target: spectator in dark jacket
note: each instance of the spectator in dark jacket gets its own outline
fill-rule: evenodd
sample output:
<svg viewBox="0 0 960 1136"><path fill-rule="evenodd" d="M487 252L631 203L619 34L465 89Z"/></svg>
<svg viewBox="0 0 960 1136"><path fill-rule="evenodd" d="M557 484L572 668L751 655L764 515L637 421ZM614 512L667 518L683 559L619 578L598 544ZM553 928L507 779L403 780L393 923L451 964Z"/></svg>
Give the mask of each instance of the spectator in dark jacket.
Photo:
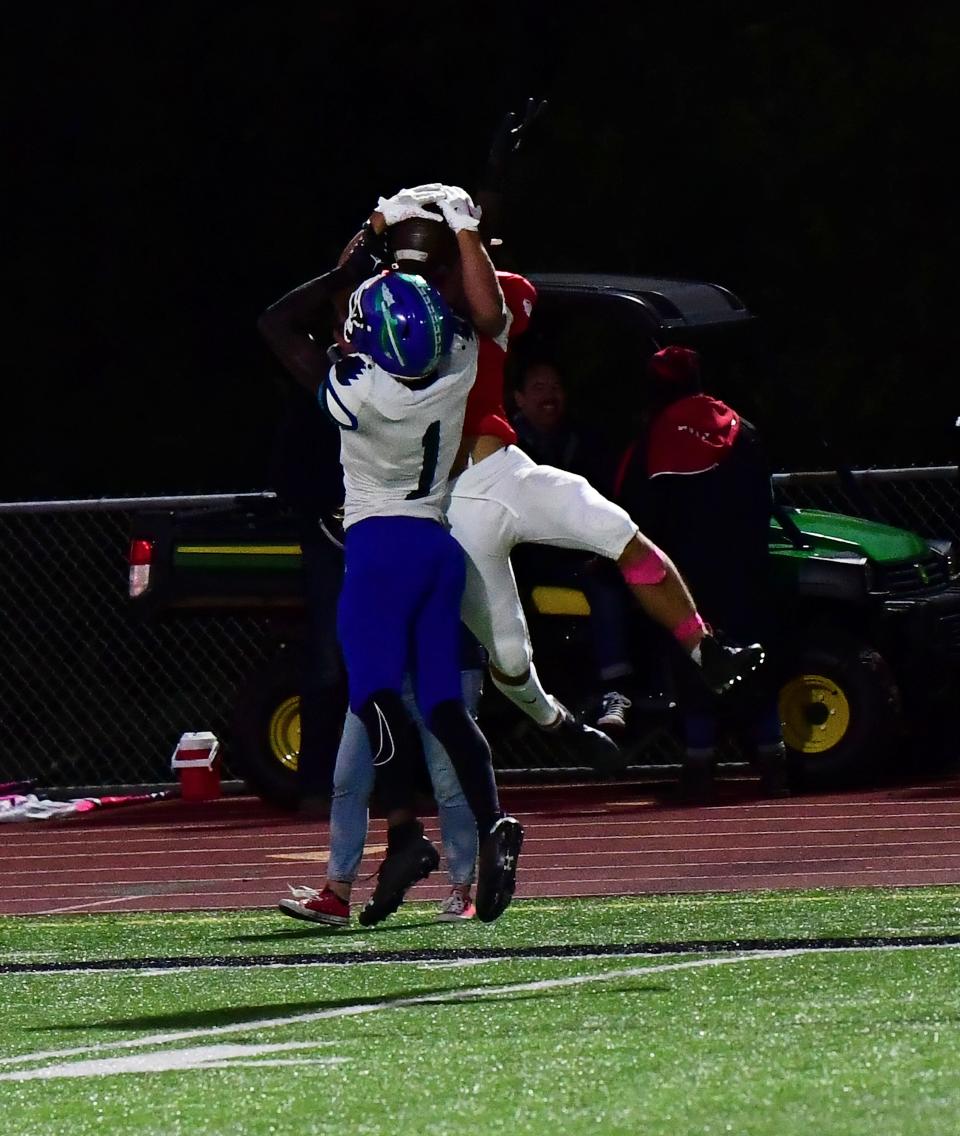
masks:
<svg viewBox="0 0 960 1136"><path fill-rule="evenodd" d="M570 584L583 590L589 603L596 676L594 725L619 742L625 740L631 710L637 698L636 677L628 640L628 630L635 604L620 574L609 561L596 557L584 565L582 553L559 554L556 548L543 549L526 546L515 555L516 562L535 573L544 559L556 569L560 555L570 556ZM518 438L517 445L535 461L580 475L603 493L609 494L615 455L608 442L568 413L566 386L560 369L549 359L533 357L521 369L512 390L516 413L510 417Z"/></svg>
<svg viewBox="0 0 960 1136"><path fill-rule="evenodd" d="M697 598L704 616L718 633L735 642L775 642L776 629L769 579L769 525L773 504L770 471L756 429L735 410L703 391L699 353L689 348L670 345L652 356L647 367L649 412L644 434L622 457L616 480L616 498L649 536L672 558ZM765 791L774 796L787 793L785 753L774 692L766 675L758 696L748 706L745 743L753 749ZM711 777L720 735L717 712L692 687L684 699L685 779L691 787L701 787Z"/></svg>
<svg viewBox="0 0 960 1136"><path fill-rule="evenodd" d="M518 445L535 461L581 475L603 493L608 489L611 458L609 446L581 423L573 421L568 413L566 388L561 372L551 361L536 360L527 364L520 373L513 390L513 398L518 412L510 419L518 435Z"/></svg>

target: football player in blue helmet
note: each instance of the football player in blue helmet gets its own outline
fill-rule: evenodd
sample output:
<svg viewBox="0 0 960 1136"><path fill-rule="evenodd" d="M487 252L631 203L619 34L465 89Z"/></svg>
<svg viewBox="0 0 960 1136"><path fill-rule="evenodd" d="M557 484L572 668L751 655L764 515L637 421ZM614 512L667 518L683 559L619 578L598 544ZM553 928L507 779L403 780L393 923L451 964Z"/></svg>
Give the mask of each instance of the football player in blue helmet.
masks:
<svg viewBox="0 0 960 1136"><path fill-rule="evenodd" d="M386 857L359 922L370 926L397 909L407 888L438 866L439 856L416 819L394 826L390 816L409 810L411 799L412 724L401 698L405 671L410 671L421 720L448 754L474 818L479 845L475 914L483 921L495 920L511 901L524 829L499 804L489 746L465 705L459 665L460 609L465 573L463 551L448 532L445 515L449 476L460 445L467 395L477 375L477 329L498 336L506 324L503 295L478 231L479 212L464 190L437 202L438 182L383 198L337 268L282 297L262 315L257 325L288 370L309 389L318 390L320 404L340 428L344 485L345 575L338 608L338 635L347 672L350 708L365 728L380 795L391 824ZM384 227L405 217L427 215L425 205L438 203L457 243L470 320L453 317L423 278L391 271L364 282L370 271L350 279L356 267L367 264ZM321 922L345 923L351 876L331 876L318 896L281 906L287 913ZM348 285L355 290L343 316L351 317L337 343L350 352L330 365L315 336L320 306L332 301L337 310Z"/></svg>
<svg viewBox="0 0 960 1136"><path fill-rule="evenodd" d="M454 316L439 292L422 277L397 271L390 271L366 281L351 295L343 331L344 337L354 351L367 355L386 372L399 379L420 379L435 371L442 358L450 352L454 333Z"/></svg>

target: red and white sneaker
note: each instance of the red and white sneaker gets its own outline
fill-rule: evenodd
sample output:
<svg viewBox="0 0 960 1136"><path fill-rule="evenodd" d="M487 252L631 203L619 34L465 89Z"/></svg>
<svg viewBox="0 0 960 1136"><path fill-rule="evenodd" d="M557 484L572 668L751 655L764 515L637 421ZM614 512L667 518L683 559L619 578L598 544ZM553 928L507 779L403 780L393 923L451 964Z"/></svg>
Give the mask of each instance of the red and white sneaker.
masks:
<svg viewBox="0 0 960 1136"><path fill-rule="evenodd" d="M321 891L305 886L295 887L288 885L292 896L280 900L278 906L280 911L289 916L328 925L341 926L349 923L350 915L350 904L338 896L327 886Z"/></svg>
<svg viewBox="0 0 960 1136"><path fill-rule="evenodd" d="M476 915L476 910L469 893L455 887L447 897L441 902L437 918L438 922L455 922L473 919Z"/></svg>

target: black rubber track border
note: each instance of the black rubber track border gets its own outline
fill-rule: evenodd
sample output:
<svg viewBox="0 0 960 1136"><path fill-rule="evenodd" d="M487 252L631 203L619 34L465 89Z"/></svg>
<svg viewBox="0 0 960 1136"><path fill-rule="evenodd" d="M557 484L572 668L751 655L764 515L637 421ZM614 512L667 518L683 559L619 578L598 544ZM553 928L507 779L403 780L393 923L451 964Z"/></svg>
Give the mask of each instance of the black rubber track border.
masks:
<svg viewBox="0 0 960 1136"><path fill-rule="evenodd" d="M861 936L842 938L744 939L667 942L641 942L618 944L586 944L513 947L418 949L374 952L342 951L335 952L236 956L177 956L35 963L0 963L0 974L28 974L101 971L208 968L250 968L274 966L344 965L425 962L449 962L491 959L550 959L731 953L751 953L801 950L822 951L854 949L960 946L960 934L954 935L891 936Z"/></svg>

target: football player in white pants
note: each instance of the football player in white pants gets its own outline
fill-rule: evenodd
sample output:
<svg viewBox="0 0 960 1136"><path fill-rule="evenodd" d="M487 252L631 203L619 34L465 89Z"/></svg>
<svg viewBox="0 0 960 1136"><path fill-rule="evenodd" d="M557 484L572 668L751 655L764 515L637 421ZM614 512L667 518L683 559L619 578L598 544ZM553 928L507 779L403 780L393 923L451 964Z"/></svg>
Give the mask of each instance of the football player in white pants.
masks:
<svg viewBox="0 0 960 1136"><path fill-rule="evenodd" d="M533 661L530 637L508 556L518 542L539 543L592 552L614 560L644 612L669 631L700 668L705 682L718 693L729 689L763 662L764 652L758 644L740 650L719 645L710 633L673 561L644 536L624 510L605 498L580 476L534 462L514 446L516 436L503 408L504 364L509 341L526 328L536 299L535 287L521 275L497 272L509 315L504 329L495 337L481 336L477 378L468 400L461 449L454 467L455 478L447 514L452 532L467 554L467 580L462 611L464 622L489 652L491 676L497 688L543 728L575 732L581 740L595 734L612 747L607 737L582 725L541 686ZM396 263L408 271L415 267L434 282L454 308L463 307L457 250L445 236L442 216L403 220L387 228L387 239ZM418 186L421 201L433 193L438 201L466 196L457 186Z"/></svg>

